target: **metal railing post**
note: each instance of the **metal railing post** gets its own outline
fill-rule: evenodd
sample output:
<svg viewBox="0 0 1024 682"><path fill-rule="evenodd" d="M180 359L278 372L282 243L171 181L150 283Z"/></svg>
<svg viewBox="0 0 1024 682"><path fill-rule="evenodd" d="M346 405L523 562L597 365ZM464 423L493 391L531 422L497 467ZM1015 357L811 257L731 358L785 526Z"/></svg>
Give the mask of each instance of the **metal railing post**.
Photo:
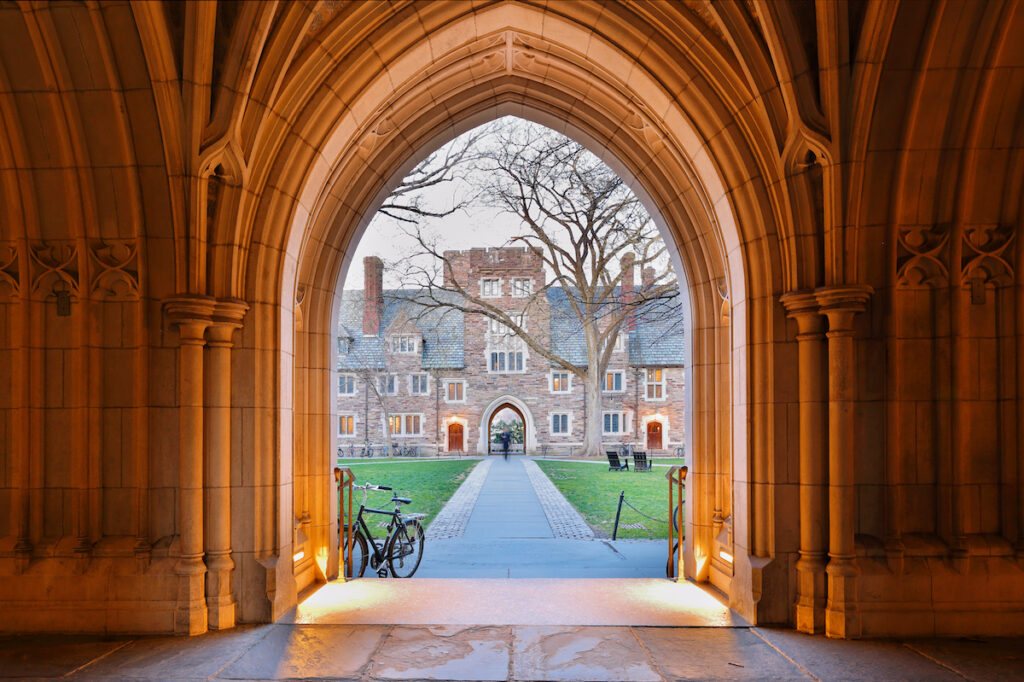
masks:
<svg viewBox="0 0 1024 682"><path fill-rule="evenodd" d="M334 474L338 486L339 504L339 534L341 541L339 550L344 566L342 572L342 581L347 581L352 573L352 557L351 552L353 532L352 515L352 486L355 480L355 476L349 467L335 467ZM346 529L345 522L345 506L346 498L348 503L347 515L349 522Z"/></svg>
<svg viewBox="0 0 1024 682"><path fill-rule="evenodd" d="M685 537L683 526L683 509L685 481L688 470L688 466L672 466L666 474L666 478L669 483L669 564L673 565L675 579L678 581L681 577L683 541ZM676 531L679 537L678 545L674 545ZM674 490L677 503L673 504Z"/></svg>

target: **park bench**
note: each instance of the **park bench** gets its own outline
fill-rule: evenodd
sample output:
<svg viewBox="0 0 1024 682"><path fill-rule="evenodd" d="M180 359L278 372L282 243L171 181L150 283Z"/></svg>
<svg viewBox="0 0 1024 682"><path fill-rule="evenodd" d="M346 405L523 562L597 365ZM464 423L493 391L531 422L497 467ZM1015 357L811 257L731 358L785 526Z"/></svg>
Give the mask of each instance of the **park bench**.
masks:
<svg viewBox="0 0 1024 682"><path fill-rule="evenodd" d="M636 451L633 453L634 461L634 472L652 472L652 462L647 457L647 453L642 451Z"/></svg>
<svg viewBox="0 0 1024 682"><path fill-rule="evenodd" d="M609 465L609 471L616 471L629 470L628 459L620 461L618 452L608 450L606 453Z"/></svg>

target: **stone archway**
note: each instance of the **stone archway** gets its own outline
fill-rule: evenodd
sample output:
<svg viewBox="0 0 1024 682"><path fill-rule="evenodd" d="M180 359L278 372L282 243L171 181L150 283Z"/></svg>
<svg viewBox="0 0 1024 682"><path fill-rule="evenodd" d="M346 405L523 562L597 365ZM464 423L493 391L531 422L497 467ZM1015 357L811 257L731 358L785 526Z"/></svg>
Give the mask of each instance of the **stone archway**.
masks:
<svg viewBox="0 0 1024 682"><path fill-rule="evenodd" d="M489 454L490 427L495 415L505 408L509 408L518 414L523 423L524 433L524 454L530 443L536 443L536 427L532 413L526 403L519 398L511 395L503 395L491 401L481 414L478 444L478 454Z"/></svg>
<svg viewBox="0 0 1024 682"><path fill-rule="evenodd" d="M489 30L463 25L471 39L445 32L461 46L447 57L423 63L412 46L395 56L395 69L417 77L383 82L354 95L349 115L331 129L321 147L336 161L333 166L314 161L314 173L296 166L306 179L295 191L299 204L312 210L295 212L285 252L294 258L296 269L285 268L284 298L301 291L301 328L296 335L294 391L295 417L294 433L334 435L323 426L334 406L322 403L309 387L328 383L334 362L330 343L337 282L344 278L348 255L382 198L413 164L445 141L481 123L506 114L517 114L566 133L592 148L629 181L663 231L677 271L686 282L685 313L692 333L688 345L686 412L694 428L685 429L688 452L699 453L692 463L687 519L686 575L718 585L744 614L771 603L781 615L789 612L787 591L755 598L750 578L735 582L736 570L751 571L746 562L756 551L768 555L770 533L731 516L736 494L758 510L753 518L771 518L758 488L731 487L731 470L749 468L747 431L732 428L732 391L747 392L749 353L732 336L729 311L739 308L746 315L775 305L771 297L748 300L749 290L760 290L765 284L749 281L745 258L755 258L757 278L770 277L777 267L745 246L752 236L740 237L736 201L747 189L731 189L719 166L708 161L716 153L705 145L677 101L647 74L630 73L635 60L606 43L609 71L595 72L571 46L604 40L574 21L552 18L550 35L538 35L522 24L534 10L502 4L487 11ZM316 438L294 441L295 471L296 516L302 504L330 503L329 480L316 474ZM316 517L308 534L311 543L333 543L332 512ZM770 210L751 212L742 223L748 232L764 230ZM752 368L759 373L770 372L771 357L762 357ZM293 333L295 318L282 317L283 334ZM580 81L590 82L591 96L580 98ZM740 567L721 559L736 556ZM768 477L768 467L754 475Z"/></svg>

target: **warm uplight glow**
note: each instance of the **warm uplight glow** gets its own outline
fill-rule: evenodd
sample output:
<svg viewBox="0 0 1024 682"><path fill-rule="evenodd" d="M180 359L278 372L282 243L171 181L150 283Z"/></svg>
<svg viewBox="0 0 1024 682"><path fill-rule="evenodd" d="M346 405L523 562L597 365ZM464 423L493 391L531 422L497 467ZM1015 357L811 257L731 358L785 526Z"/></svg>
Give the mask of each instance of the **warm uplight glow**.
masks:
<svg viewBox="0 0 1024 682"><path fill-rule="evenodd" d="M734 563L733 562L733 556L729 553L721 549L719 553L721 559L730 564Z"/></svg>
<svg viewBox="0 0 1024 682"><path fill-rule="evenodd" d="M446 579L417 578L410 580L372 580L334 581L323 585L298 605L294 617L295 624L389 624L412 623L462 624L474 622L501 622L511 625L555 625L578 624L600 625L631 624L686 626L730 626L736 624L729 608L708 591L688 581L677 582L660 579ZM545 594L545 600L534 599L537 593Z"/></svg>
<svg viewBox="0 0 1024 682"><path fill-rule="evenodd" d="M304 551L299 551L299 552L293 555L293 562L297 562L301 561L304 557L305 556Z"/></svg>

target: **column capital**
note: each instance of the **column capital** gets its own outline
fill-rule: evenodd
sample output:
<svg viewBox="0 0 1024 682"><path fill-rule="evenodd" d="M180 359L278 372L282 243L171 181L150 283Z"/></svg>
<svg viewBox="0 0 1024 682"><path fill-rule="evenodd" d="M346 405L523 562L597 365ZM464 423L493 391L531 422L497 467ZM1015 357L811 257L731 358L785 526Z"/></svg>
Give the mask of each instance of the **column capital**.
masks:
<svg viewBox="0 0 1024 682"><path fill-rule="evenodd" d="M169 297L163 303L164 313L169 323L178 327L181 334L182 341L199 339L201 340L203 333L212 320L212 315L216 305L216 299L210 297L186 294Z"/></svg>
<svg viewBox="0 0 1024 682"><path fill-rule="evenodd" d="M874 292L872 287L865 285L834 285L815 289L813 293L824 315L832 311L857 313L864 310L869 299Z"/></svg>
<svg viewBox="0 0 1024 682"><path fill-rule="evenodd" d="M210 344L219 345L230 345L234 331L242 326L242 320L250 307L247 303L239 299L221 299L216 301L211 317L211 322L207 332Z"/></svg>
<svg viewBox="0 0 1024 682"><path fill-rule="evenodd" d="M829 327L828 335L831 337L837 335L848 335L853 333L853 319L856 314L865 310L867 302L873 293L873 289L866 285L838 285L818 288L814 292L822 314L828 317Z"/></svg>
<svg viewBox="0 0 1024 682"><path fill-rule="evenodd" d="M824 319L821 314L820 306L815 292L808 290L797 290L781 295L779 300L786 310L787 316L796 320L799 332L798 339L805 335L817 336L824 334Z"/></svg>

